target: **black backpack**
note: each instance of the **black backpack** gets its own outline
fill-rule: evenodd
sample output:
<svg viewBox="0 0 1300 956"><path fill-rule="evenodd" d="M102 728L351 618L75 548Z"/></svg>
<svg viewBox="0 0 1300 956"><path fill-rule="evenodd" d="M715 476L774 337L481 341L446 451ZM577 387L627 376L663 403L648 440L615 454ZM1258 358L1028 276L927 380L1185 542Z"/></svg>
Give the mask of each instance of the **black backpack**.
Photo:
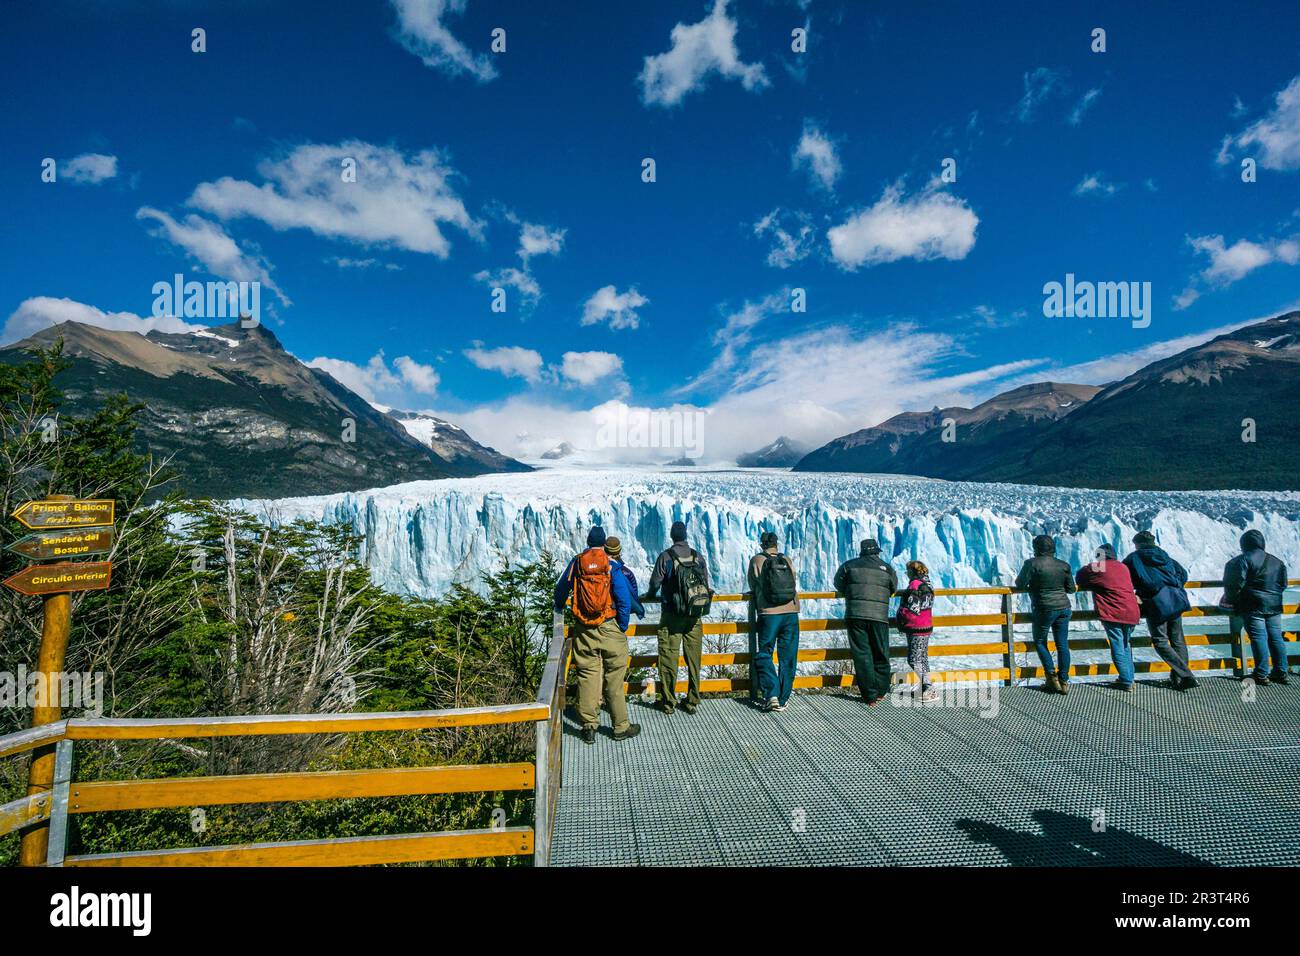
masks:
<svg viewBox="0 0 1300 956"><path fill-rule="evenodd" d="M778 553L766 557L760 572L760 585L765 598L765 604L769 607L777 606L793 602L797 595L793 568L788 558L784 554Z"/></svg>
<svg viewBox="0 0 1300 956"><path fill-rule="evenodd" d="M694 618L702 617L708 614L711 607L711 595L704 570L699 562L697 553L693 549L689 559L684 559L673 553L672 558L674 588L673 593L674 610L681 614Z"/></svg>

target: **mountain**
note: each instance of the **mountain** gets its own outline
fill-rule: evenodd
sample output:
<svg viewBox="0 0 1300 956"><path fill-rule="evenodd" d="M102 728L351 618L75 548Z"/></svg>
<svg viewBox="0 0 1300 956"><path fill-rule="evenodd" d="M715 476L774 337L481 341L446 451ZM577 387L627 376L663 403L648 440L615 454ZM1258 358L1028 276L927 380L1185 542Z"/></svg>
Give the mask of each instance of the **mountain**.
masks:
<svg viewBox="0 0 1300 956"><path fill-rule="evenodd" d="M572 456L576 453L576 449L568 441L564 441L554 447L540 456L544 460L560 460Z"/></svg>
<svg viewBox="0 0 1300 956"><path fill-rule="evenodd" d="M760 449L738 456L736 464L740 467L789 467L794 465L811 451L807 445L785 436L782 436Z"/></svg>
<svg viewBox="0 0 1300 956"><path fill-rule="evenodd" d="M531 471L530 467L474 440L459 426L429 414L405 411L375 406L399 422L409 435L428 447L458 473L470 474Z"/></svg>
<svg viewBox="0 0 1300 956"><path fill-rule="evenodd" d="M1291 490L1300 488L1300 450L1296 442L1296 414L1300 392L1300 310L1241 328L1147 366L1104 389L1076 413L1044 429L1034 440L1008 450L1003 460L981 472L981 479L1096 488Z"/></svg>
<svg viewBox="0 0 1300 956"><path fill-rule="evenodd" d="M1294 416L1300 389L1300 310L1232 331L1147 366L1103 388L1043 383L1010 391L972 409L936 409L927 413L904 413L878 425L835 440L802 459L794 470L904 473L939 478L1123 490L1292 490L1299 487L1300 455L1296 445ZM956 441L943 443L943 418L955 419Z"/></svg>
<svg viewBox="0 0 1300 956"><path fill-rule="evenodd" d="M65 322L0 350L0 361L12 364L26 360L25 350L63 340L65 357L72 364L56 378L72 414L92 413L111 394L123 392L144 405L137 446L157 457L170 456L179 489L194 497L274 497L341 492L410 481L479 473L495 469L450 461L408 434L403 426L322 371L308 367L288 353L265 325L243 330L238 322L190 334L151 332L146 335Z"/></svg>
<svg viewBox="0 0 1300 956"><path fill-rule="evenodd" d="M1002 460L1009 448L1017 448L1040 434L1045 426L1080 410L1102 390L1095 386L1046 382L1026 385L998 395L973 408L955 406L923 412L903 412L878 425L843 436L807 454L795 464L794 471L847 471L917 475L954 480L978 480L988 469Z"/></svg>

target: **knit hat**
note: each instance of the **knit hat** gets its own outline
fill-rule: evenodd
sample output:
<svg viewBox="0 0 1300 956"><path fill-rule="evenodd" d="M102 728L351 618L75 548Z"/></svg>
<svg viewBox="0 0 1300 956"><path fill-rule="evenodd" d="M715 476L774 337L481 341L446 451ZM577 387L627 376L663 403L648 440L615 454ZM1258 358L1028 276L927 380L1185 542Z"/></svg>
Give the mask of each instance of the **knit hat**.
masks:
<svg viewBox="0 0 1300 956"><path fill-rule="evenodd" d="M1132 543L1139 548L1155 546L1156 542L1155 536L1150 531L1143 531L1136 534L1132 539Z"/></svg>
<svg viewBox="0 0 1300 956"><path fill-rule="evenodd" d="M1049 535L1043 534L1036 536L1033 540L1033 550L1036 555L1049 555L1055 553L1056 547L1054 538Z"/></svg>
<svg viewBox="0 0 1300 956"><path fill-rule="evenodd" d="M603 546L606 542L606 531L598 525L592 527L589 531L587 537L587 545L591 548Z"/></svg>
<svg viewBox="0 0 1300 956"><path fill-rule="evenodd" d="M612 558L619 558L621 551L621 543L619 538L615 536L611 536L606 539L604 548L608 556Z"/></svg>
<svg viewBox="0 0 1300 956"><path fill-rule="evenodd" d="M1263 535L1260 531L1252 529L1245 532L1241 537L1239 543L1242 551L1257 550L1264 550L1266 545L1265 539Z"/></svg>
<svg viewBox="0 0 1300 956"><path fill-rule="evenodd" d="M880 548L878 542L873 538L867 538L862 541L860 545L860 552L864 555L875 554L880 552Z"/></svg>
<svg viewBox="0 0 1300 956"><path fill-rule="evenodd" d="M685 523L681 521L675 521L670 528L670 537L673 542L684 542L687 537L687 531Z"/></svg>
<svg viewBox="0 0 1300 956"><path fill-rule="evenodd" d="M778 538L775 532L769 531L763 533L760 539L761 546L764 550L778 546Z"/></svg>

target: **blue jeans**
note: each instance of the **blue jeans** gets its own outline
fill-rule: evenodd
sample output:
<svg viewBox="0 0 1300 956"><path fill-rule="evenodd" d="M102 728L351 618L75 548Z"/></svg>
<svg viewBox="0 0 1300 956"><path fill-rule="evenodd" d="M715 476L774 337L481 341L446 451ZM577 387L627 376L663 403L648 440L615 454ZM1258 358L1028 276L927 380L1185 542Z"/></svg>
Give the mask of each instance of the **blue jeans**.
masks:
<svg viewBox="0 0 1300 956"><path fill-rule="evenodd" d="M1117 673L1119 682L1127 684L1133 684L1135 677L1131 640L1135 625L1122 624L1102 621L1103 627L1110 645L1111 654Z"/></svg>
<svg viewBox="0 0 1300 956"><path fill-rule="evenodd" d="M1032 613L1032 634L1038 656L1047 676L1055 674L1063 681L1068 681L1071 659L1068 643L1068 629L1072 611L1068 608L1053 610L1035 608ZM1048 645L1049 631L1053 638L1057 649L1059 668L1055 666Z"/></svg>
<svg viewBox="0 0 1300 956"><path fill-rule="evenodd" d="M799 640L799 615L795 613L765 615L760 613L758 617L758 656L753 662L760 700L766 700L776 696L780 704L785 705L791 695L796 671ZM772 654L775 649L778 658L779 674L772 662Z"/></svg>
<svg viewBox="0 0 1300 956"><path fill-rule="evenodd" d="M1255 676L1268 676L1270 651L1272 658L1272 673L1285 673L1288 664L1286 647L1282 636L1281 621L1281 614L1265 615L1253 612L1246 615L1245 624L1253 650Z"/></svg>

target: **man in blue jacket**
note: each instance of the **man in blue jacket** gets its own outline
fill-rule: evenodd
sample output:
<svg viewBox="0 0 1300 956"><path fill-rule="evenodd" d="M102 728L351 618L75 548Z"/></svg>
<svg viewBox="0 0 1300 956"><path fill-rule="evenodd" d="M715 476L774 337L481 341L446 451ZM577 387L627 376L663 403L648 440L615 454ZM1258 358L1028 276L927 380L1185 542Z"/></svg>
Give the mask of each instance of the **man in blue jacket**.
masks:
<svg viewBox="0 0 1300 956"><path fill-rule="evenodd" d="M587 745L595 742L602 692L612 718L614 739L621 741L638 735L642 727L629 721L624 685L629 659L629 648L626 634L632 606L632 594L626 577L611 562L605 550L606 532L595 525L588 533L586 550L571 560L557 581L553 593L553 607L558 614L571 599L574 618L572 633L573 662L577 687L577 712L582 725L582 738Z"/></svg>
<svg viewBox="0 0 1300 956"><path fill-rule="evenodd" d="M1185 690L1199 686L1188 664L1189 657L1181 620L1181 614L1191 606L1182 587L1188 579L1188 572L1166 552L1157 546L1155 537L1149 532L1139 532L1133 539L1135 550L1126 557L1123 562L1128 568L1134 589L1141 601L1141 607L1156 652L1171 668L1171 685L1178 690Z"/></svg>
<svg viewBox="0 0 1300 956"><path fill-rule="evenodd" d="M1282 636L1281 617L1288 573L1285 563L1265 550L1265 539L1259 530L1249 530L1240 537L1242 553L1228 562L1223 573L1225 600L1245 622L1252 646L1254 661L1253 680L1262 687L1271 683L1287 684L1288 652ZM1268 671L1270 654L1272 658L1272 672Z"/></svg>

